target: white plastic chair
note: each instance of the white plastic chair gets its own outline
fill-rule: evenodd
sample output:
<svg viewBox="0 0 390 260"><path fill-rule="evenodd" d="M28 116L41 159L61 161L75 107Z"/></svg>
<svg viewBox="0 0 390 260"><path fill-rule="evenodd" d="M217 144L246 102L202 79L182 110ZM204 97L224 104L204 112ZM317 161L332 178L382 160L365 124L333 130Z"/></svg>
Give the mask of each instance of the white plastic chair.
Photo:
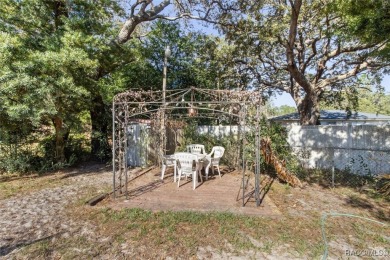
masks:
<svg viewBox="0 0 390 260"><path fill-rule="evenodd" d="M174 169L174 182L176 182L176 164L176 160L174 156L175 155L166 155L160 154L160 158L162 163L161 168L161 180L165 179L164 178L165 172L167 167L173 167Z"/></svg>
<svg viewBox="0 0 390 260"><path fill-rule="evenodd" d="M206 180L208 179L209 170L210 166L212 170L212 174L214 175L214 166L217 167L218 172L221 179L221 175L219 165L220 160L224 154L225 148L221 146L215 146L211 149L213 150L207 155L206 156L207 164L205 168Z"/></svg>
<svg viewBox="0 0 390 260"><path fill-rule="evenodd" d="M204 145L200 144L191 144L186 146L187 152L195 154L206 154Z"/></svg>
<svg viewBox="0 0 390 260"><path fill-rule="evenodd" d="M180 153L175 153L175 157L178 171L178 187L180 187L180 181L183 175L187 178L189 176L193 177L192 178L193 184L193 189L195 189L197 185L197 178L199 174L202 183L203 179L199 169L198 156L194 154L183 152Z"/></svg>

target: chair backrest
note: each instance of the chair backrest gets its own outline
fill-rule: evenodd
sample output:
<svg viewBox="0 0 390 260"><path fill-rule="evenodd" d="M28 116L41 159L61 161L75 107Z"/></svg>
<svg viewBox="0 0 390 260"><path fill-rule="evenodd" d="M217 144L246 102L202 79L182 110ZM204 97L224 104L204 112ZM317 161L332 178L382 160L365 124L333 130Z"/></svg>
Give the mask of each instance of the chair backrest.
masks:
<svg viewBox="0 0 390 260"><path fill-rule="evenodd" d="M177 161L177 165L183 172L184 173L192 173L195 169L196 165L197 155L185 152L180 152L182 153L175 153L175 158Z"/></svg>
<svg viewBox="0 0 390 260"><path fill-rule="evenodd" d="M214 156L212 157L217 158L221 158L224 154L225 148L221 146L215 146L212 148L213 154Z"/></svg>
<svg viewBox="0 0 390 260"><path fill-rule="evenodd" d="M191 144L186 146L187 150L187 152L197 154L205 154L205 149L204 145L198 144Z"/></svg>
<svg viewBox="0 0 390 260"><path fill-rule="evenodd" d="M163 153L159 153L159 156L161 161L163 165L172 166L174 165L175 157L172 155L164 155Z"/></svg>

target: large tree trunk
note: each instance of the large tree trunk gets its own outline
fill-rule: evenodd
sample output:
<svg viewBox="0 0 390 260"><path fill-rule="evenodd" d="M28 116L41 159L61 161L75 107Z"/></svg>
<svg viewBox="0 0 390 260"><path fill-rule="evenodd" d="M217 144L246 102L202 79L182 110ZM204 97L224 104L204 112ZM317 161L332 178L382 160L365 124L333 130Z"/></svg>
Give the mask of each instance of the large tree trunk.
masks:
<svg viewBox="0 0 390 260"><path fill-rule="evenodd" d="M110 155L110 149L108 140L109 119L107 115L107 108L105 104L101 95L96 95L92 101L92 106L90 110L91 123L92 127L91 140L91 152L93 159L95 159L103 161L108 159Z"/></svg>
<svg viewBox="0 0 390 260"><path fill-rule="evenodd" d="M57 163L65 163L66 160L65 155L65 146L67 138L69 134L69 129L64 125L62 117L56 116L52 119L55 130L55 159Z"/></svg>
<svg viewBox="0 0 390 260"><path fill-rule="evenodd" d="M306 94L306 96L297 105L298 112L300 116L300 124L303 125L319 125L319 119L320 113L318 96L314 93L310 93L312 94Z"/></svg>
<svg viewBox="0 0 390 260"><path fill-rule="evenodd" d="M291 9L291 17L288 41L286 45L287 69L290 74L291 78L291 84L296 84L291 94L294 99L297 103L297 107L300 117L300 121L301 125L315 125L319 124L319 100L314 87L310 83L305 76L305 74L300 70L300 66L297 65L297 58L295 54L297 41L298 22L302 4L302 0L297 0L293 1L290 1ZM300 90L304 90L306 93L305 97L302 100L299 96ZM298 61L299 64L299 58Z"/></svg>

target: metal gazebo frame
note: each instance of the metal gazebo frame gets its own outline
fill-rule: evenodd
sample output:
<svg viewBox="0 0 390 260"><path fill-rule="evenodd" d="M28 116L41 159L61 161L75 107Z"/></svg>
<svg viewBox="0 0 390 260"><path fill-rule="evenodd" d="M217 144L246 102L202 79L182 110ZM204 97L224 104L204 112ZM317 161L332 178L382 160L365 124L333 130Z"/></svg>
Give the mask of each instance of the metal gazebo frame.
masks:
<svg viewBox="0 0 390 260"><path fill-rule="evenodd" d="M260 203L260 111L262 99L262 93L258 91L214 90L191 87L192 88L169 90L163 95L162 91L142 91L130 90L119 94L114 97L112 105L112 118L113 130L112 134L113 178L113 196L116 197L118 192L122 195L124 187L126 196L128 195L128 186L129 174L127 160L128 144L127 131L127 127L131 121L153 120L154 124L159 130L159 143L160 151L164 151L166 142L165 123L168 118L178 118L182 119L187 117L194 118L209 118L218 119L225 116L236 118L240 126L239 129L242 140L242 147L245 147L245 134L248 126L254 126L255 136L255 189L245 195L245 181L246 163L245 150L242 149L241 159L242 165L242 206L245 206L245 198L254 196L258 207ZM248 117L252 122L248 125ZM244 127L244 131L240 130Z"/></svg>

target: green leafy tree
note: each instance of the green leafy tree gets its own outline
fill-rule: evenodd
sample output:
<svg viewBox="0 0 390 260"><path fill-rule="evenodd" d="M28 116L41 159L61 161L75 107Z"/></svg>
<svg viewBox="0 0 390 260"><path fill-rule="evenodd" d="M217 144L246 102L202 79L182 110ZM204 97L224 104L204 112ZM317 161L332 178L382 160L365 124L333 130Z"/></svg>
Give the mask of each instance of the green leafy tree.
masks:
<svg viewBox="0 0 390 260"><path fill-rule="evenodd" d="M168 89L192 87L228 89L233 87L236 88L239 82L244 81L243 77L239 71L235 69L235 65L233 62L233 53L232 49L224 40L217 37L205 35L203 32L187 31L183 29L180 23L176 22L168 22L159 20L153 23L149 29L150 31L146 36L141 38L142 44L138 49L143 58L142 63L132 63L126 70L122 70L122 74L119 78L123 79L123 85L153 89L161 89L162 85L162 76L164 56L164 50L169 45L171 50L171 55L168 60L167 87Z"/></svg>
<svg viewBox="0 0 390 260"><path fill-rule="evenodd" d="M118 29L115 20L124 14L116 1L67 1L63 0L53 1L24 1L0 0L0 27L2 28L0 54L3 59L0 72L1 95L2 99L1 114L3 119L9 121L20 122L37 127L42 123L52 122L55 132L55 149L56 161L61 163L65 161L64 147L68 136L72 127L80 123L78 114L84 110L89 110L92 124L92 153L105 150L103 154L107 154L108 147L107 136L109 121L106 97L111 95L105 89L105 79L111 76L113 72L133 61L136 57L136 48L132 45L120 46L112 42ZM115 87L108 90L115 91Z"/></svg>
<svg viewBox="0 0 390 260"><path fill-rule="evenodd" d="M387 41L389 40L390 28L390 3L385 0L336 0L332 2L332 9L347 21L347 26L346 28L350 34L357 36L362 40L366 42Z"/></svg>
<svg viewBox="0 0 390 260"><path fill-rule="evenodd" d="M140 68L139 60L140 56L138 51L139 45L136 41L131 41L125 45L119 45L114 42L118 28L118 18L124 15L123 9L118 5L117 1L108 1L102 0L97 2L83 1L75 1L67 7L78 15L76 15L66 20L69 32L78 33L78 45L87 53L88 58L96 62L96 67L94 75L84 75L80 74L78 78L83 86L89 94L88 102L87 102L91 124L91 152L94 158L104 161L110 157L111 153L108 139L111 132L110 128L112 120L110 111L112 96L128 87L123 85L123 78L121 72L127 69L131 66Z"/></svg>
<svg viewBox="0 0 390 260"><path fill-rule="evenodd" d="M320 104L322 109L334 109L348 111L355 111L371 113L378 114L390 115L390 95L386 95L383 88L378 80L377 84L372 84L373 80L363 77L359 81L359 86L355 86L354 88L345 88L343 92L337 92L338 97L334 98L332 96Z"/></svg>
<svg viewBox="0 0 390 260"><path fill-rule="evenodd" d="M70 16L64 1L15 1L3 0L1 4L1 26L6 29L1 35L2 51L6 56L1 65L1 91L0 96L3 96L3 109L10 120L21 121L37 126L42 121L52 122L55 130L55 153L56 161L61 163L65 162L64 146L70 130L70 122L75 121L75 115L83 109L88 93L78 79L78 75L94 75L96 67L96 62L90 59L85 51L78 46L78 35L66 30L67 25L65 19Z"/></svg>
<svg viewBox="0 0 390 260"><path fill-rule="evenodd" d="M283 115L297 112L297 109L294 107L286 105L283 105L275 108L276 112L275 110L275 115Z"/></svg>
<svg viewBox="0 0 390 260"><path fill-rule="evenodd" d="M382 92L378 91L374 91L366 90L360 92L359 101L358 99L359 104L358 105L359 111L378 114L390 115L390 95L386 95Z"/></svg>
<svg viewBox="0 0 390 260"><path fill-rule="evenodd" d="M388 65L379 52L388 46L387 42L379 39L368 42L348 32L348 20L334 10L333 1L326 2L317 0L307 1L298 0L284 1L265 0L256 2L252 1L240 1L239 9L234 13L227 13L221 8L220 25L226 35L227 39L237 46L237 57L241 60L257 84L275 90L289 93L296 103L302 125L318 124L320 101L327 99L327 95L342 91L345 87L353 87L357 81L361 73L374 74L380 74Z"/></svg>

